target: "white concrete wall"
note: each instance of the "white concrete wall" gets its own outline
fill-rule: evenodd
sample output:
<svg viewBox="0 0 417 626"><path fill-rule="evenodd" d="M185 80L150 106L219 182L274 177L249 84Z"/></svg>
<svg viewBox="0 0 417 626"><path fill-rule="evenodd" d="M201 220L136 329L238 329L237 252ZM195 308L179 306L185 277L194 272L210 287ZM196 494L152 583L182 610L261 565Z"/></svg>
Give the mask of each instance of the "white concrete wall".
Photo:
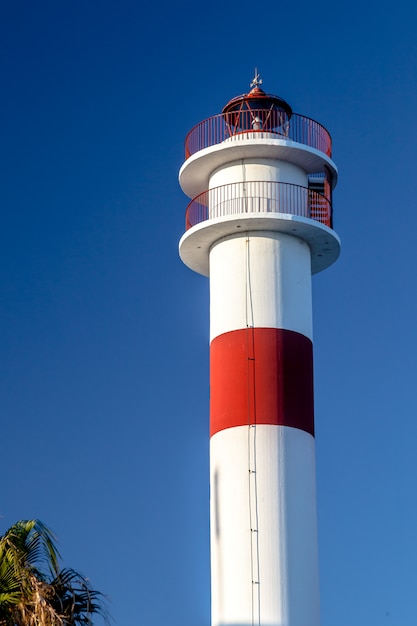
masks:
<svg viewBox="0 0 417 626"><path fill-rule="evenodd" d="M283 233L261 231L229 236L215 243L210 252L210 340L222 333L250 326L272 328L281 328L296 331L312 339L311 259L309 246L301 240Z"/></svg>
<svg viewBox="0 0 417 626"><path fill-rule="evenodd" d="M309 434L298 429L271 425L259 425L255 428L237 427L218 432L211 439L211 562L212 584L212 626L253 626L319 626L319 597L314 438ZM250 474L249 469L255 470L256 474Z"/></svg>
<svg viewBox="0 0 417 626"><path fill-rule="evenodd" d="M211 504L212 626L319 626L319 589L315 473L315 445L313 436L302 430L286 426L259 424L227 428L212 435L210 448ZM211 341L221 334L250 327L288 329L312 338L311 268L310 251L306 243L288 234L266 231L258 231L229 236L215 243L210 252L210 335Z"/></svg>
<svg viewBox="0 0 417 626"><path fill-rule="evenodd" d="M232 182L257 181L269 181L290 183L307 187L308 185L308 178L306 173L298 166L288 162L273 159L263 158L254 158L250 159L244 159L237 161L233 161L216 170L211 174L209 184L210 189L221 185L225 185Z"/></svg>

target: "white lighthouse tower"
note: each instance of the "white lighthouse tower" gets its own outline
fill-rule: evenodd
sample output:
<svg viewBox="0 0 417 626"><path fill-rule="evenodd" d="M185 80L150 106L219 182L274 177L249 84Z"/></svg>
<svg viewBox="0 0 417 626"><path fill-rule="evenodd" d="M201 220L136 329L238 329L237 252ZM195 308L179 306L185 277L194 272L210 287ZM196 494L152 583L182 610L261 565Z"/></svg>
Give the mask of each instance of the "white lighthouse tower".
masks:
<svg viewBox="0 0 417 626"><path fill-rule="evenodd" d="M257 73L248 93L230 100L221 113L200 123L186 137L186 158L179 175L182 190L192 199L186 212L186 231L180 242L180 257L187 266L210 279L210 473L212 626L319 626L319 596L313 391L311 275L331 265L339 255L340 241L332 226L331 192L336 183L337 169L331 157L331 137L324 127L309 118L295 113L284 99L263 92Z"/></svg>

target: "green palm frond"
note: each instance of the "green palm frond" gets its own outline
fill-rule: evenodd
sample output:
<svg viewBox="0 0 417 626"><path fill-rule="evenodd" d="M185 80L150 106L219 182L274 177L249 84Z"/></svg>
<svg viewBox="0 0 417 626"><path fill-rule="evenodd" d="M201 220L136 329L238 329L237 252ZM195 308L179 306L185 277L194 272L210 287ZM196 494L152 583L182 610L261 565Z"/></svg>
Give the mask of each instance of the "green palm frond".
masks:
<svg viewBox="0 0 417 626"><path fill-rule="evenodd" d="M92 625L92 614L101 614L106 620L107 612L104 605L104 596L99 592L92 589L90 581L78 572L70 568L65 568L60 573L51 583L55 593L51 603L62 618L65 625L81 624Z"/></svg>
<svg viewBox="0 0 417 626"><path fill-rule="evenodd" d="M18 522L10 528L0 540L0 543L4 546L8 553L9 557L22 567L36 569L46 565L48 569L52 574L56 574L59 570L58 560L60 556L56 546L56 539L52 531L39 520L23 520Z"/></svg>
<svg viewBox="0 0 417 626"><path fill-rule="evenodd" d="M93 590L89 581L81 574L71 568L59 569L59 553L56 546L56 539L51 530L38 520L21 520L10 528L0 539L0 626L92 626L92 614L99 614L108 622L108 612L103 602L104 597L100 592Z"/></svg>

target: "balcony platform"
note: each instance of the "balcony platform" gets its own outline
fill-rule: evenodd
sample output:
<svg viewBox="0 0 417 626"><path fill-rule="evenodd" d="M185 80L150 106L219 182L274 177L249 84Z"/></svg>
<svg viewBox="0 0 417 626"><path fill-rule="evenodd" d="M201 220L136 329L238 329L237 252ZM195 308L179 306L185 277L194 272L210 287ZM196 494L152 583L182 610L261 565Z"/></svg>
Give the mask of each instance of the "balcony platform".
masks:
<svg viewBox="0 0 417 626"><path fill-rule="evenodd" d="M329 156L316 148L286 138L273 138L272 133L260 133L254 138L255 133L242 133L211 146L204 148L193 154L184 162L179 174L179 180L181 187L185 194L192 198L201 193L208 188L211 174L219 168L230 162L254 158L267 158L289 162L298 166L308 174L320 172L326 167L330 170L333 188L337 181L337 167Z"/></svg>
<svg viewBox="0 0 417 626"><path fill-rule="evenodd" d="M179 244L179 253L182 260L189 268L205 276L209 276L209 254L211 246L217 241L227 236L262 231L282 232L300 239L309 245L311 252L311 268L312 274L318 273L328 267L336 261L340 253L340 239L334 230L315 220L301 216L279 213L255 213L237 214L203 221L190 228L182 237Z"/></svg>

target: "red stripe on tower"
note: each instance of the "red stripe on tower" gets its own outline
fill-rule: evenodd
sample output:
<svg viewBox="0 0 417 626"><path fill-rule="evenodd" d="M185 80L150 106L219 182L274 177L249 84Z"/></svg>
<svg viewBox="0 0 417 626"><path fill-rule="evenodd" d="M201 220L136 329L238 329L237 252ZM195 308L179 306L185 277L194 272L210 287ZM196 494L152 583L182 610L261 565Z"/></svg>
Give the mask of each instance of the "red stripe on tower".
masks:
<svg viewBox="0 0 417 626"><path fill-rule="evenodd" d="M273 424L298 428L314 435L313 375L312 342L304 335L284 329L266 328L248 328L222 334L212 341L210 355L210 432L211 436L223 429L252 424Z"/></svg>

